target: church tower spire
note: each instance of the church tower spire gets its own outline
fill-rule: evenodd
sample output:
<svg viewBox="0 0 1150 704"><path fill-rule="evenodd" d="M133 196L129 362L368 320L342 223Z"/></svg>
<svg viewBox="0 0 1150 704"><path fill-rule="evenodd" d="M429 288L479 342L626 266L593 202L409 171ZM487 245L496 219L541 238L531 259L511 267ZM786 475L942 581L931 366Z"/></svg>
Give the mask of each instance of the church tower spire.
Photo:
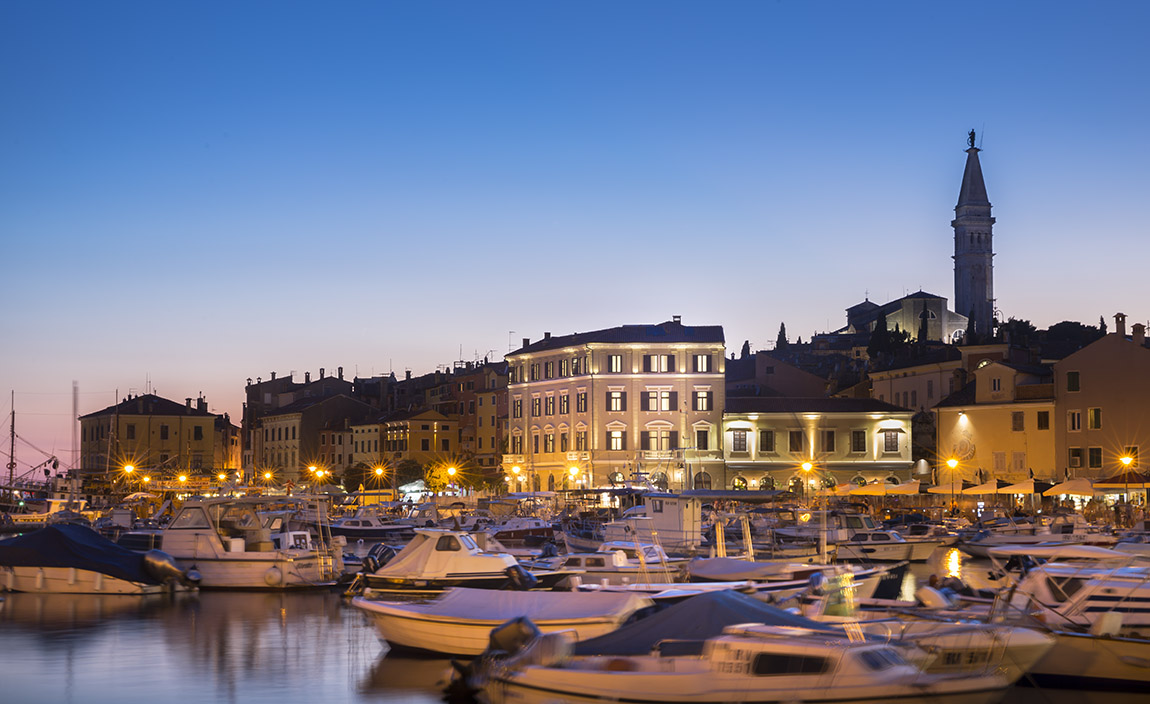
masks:
<svg viewBox="0 0 1150 704"><path fill-rule="evenodd" d="M988 199L978 154L981 150L975 146L975 133L972 129L968 136L967 158L954 219L951 224L954 231L954 243L955 309L957 313L968 316L973 322L973 329L979 336L986 338L993 334L994 299L993 290L993 262L992 229L996 219L991 216L991 204Z"/></svg>

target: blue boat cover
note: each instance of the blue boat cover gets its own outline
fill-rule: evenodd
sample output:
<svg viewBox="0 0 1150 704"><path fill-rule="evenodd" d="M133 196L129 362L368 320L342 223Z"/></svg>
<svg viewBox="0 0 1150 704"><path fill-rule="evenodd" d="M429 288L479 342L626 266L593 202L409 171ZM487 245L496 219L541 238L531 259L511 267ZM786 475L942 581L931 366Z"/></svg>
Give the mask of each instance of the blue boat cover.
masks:
<svg viewBox="0 0 1150 704"><path fill-rule="evenodd" d="M90 528L80 525L61 524L51 525L31 533L0 541L0 566L52 567L72 567L101 573L128 581L154 584L161 583L146 572L144 555L124 548L105 538Z"/></svg>
<svg viewBox="0 0 1150 704"><path fill-rule="evenodd" d="M604 635L576 643L574 649L575 655L641 655L649 653L662 639L700 641L720 635L726 626L747 623L762 623L767 625L800 627L815 630L829 630L828 626L764 603L753 597L731 590L722 590L695 595L663 610L635 621Z"/></svg>

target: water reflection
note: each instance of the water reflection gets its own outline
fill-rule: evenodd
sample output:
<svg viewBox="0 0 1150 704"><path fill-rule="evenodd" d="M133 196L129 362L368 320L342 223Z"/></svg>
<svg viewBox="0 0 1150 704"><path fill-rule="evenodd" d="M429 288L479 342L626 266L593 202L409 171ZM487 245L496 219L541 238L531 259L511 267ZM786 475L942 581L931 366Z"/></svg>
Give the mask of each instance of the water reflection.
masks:
<svg viewBox="0 0 1150 704"><path fill-rule="evenodd" d="M424 662L415 667L380 657L386 651L362 615L332 593L204 593L179 599L105 596L9 594L0 605L0 673L5 685L2 701L94 704L142 700L175 695L201 702L274 702L278 704L354 701L440 701L439 679ZM386 680L395 676L398 686L389 691ZM426 687L415 686L426 678Z"/></svg>
<svg viewBox="0 0 1150 704"><path fill-rule="evenodd" d="M441 698L444 690L450 681L452 666L449 659L403 657L392 654L385 654L376 661L360 684L360 692L374 701L411 701L413 696L421 696L430 700Z"/></svg>

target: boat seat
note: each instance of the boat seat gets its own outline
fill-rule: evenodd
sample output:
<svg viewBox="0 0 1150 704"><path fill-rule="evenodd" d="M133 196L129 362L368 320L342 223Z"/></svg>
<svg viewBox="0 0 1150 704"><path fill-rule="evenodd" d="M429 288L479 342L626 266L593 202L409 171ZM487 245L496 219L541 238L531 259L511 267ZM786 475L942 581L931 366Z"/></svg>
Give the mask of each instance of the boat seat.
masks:
<svg viewBox="0 0 1150 704"><path fill-rule="evenodd" d="M270 552L274 550L274 545L271 539L270 529L264 528L260 528L255 530L244 531L245 546L245 550L249 552Z"/></svg>

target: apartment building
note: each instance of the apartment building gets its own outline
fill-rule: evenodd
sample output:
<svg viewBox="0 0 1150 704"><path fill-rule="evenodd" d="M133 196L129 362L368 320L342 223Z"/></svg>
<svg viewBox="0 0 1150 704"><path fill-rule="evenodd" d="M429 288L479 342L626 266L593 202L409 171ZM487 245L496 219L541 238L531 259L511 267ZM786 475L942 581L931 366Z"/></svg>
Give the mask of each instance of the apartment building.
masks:
<svg viewBox="0 0 1150 704"><path fill-rule="evenodd" d="M644 478L661 487L676 490L712 485L724 479L719 435L725 398L725 347L722 326L686 326L678 318L656 325L631 325L554 337L549 332L534 343L525 337L522 347L508 355L508 449L502 460L505 473L519 486L547 489L607 486Z"/></svg>

